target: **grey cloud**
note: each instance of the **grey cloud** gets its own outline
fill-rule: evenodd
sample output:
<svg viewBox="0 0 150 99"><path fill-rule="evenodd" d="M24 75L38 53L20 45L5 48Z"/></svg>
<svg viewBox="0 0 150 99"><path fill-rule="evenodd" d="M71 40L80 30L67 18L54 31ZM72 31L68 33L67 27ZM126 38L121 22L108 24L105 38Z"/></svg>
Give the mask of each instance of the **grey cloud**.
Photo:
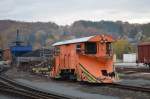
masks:
<svg viewBox="0 0 150 99"><path fill-rule="evenodd" d="M85 19L86 21L86 18L90 18L88 20L92 19L94 17L97 19L99 19L99 17L105 19L109 19L110 15L111 17L113 13L114 19L111 20L115 20L120 19L125 16L129 18L130 21L130 17L134 16L135 18L139 18L143 19L143 17L148 18L150 14L149 13L150 5L149 7L150 1L150 0L0 0L0 7L1 5L0 14L0 19L13 19L18 20L37 21L56 21L60 23L61 24L66 24L64 23L65 21L64 20L70 20L67 22L71 22L75 20L82 19L86 16ZM68 19L66 18L64 18L68 16Z"/></svg>

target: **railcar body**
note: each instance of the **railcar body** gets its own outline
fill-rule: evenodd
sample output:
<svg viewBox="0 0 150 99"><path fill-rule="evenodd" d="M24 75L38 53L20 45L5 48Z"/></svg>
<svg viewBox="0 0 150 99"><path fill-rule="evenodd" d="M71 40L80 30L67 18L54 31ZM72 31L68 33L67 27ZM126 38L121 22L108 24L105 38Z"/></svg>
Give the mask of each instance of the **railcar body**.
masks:
<svg viewBox="0 0 150 99"><path fill-rule="evenodd" d="M6 64L10 64L12 62L12 58L11 53L9 48L5 48L7 49L0 49L0 61L2 61Z"/></svg>
<svg viewBox="0 0 150 99"><path fill-rule="evenodd" d="M138 63L144 63L144 64L149 66L150 68L150 42L143 42L145 43L140 43L138 46Z"/></svg>
<svg viewBox="0 0 150 99"><path fill-rule="evenodd" d="M3 51L0 47L0 61L4 60L3 59Z"/></svg>
<svg viewBox="0 0 150 99"><path fill-rule="evenodd" d="M115 79L115 74L113 66L113 54L111 46L111 44L113 41L112 37L109 35L96 35L94 36L93 36L81 38L69 40L55 43L52 45L55 47L54 64L50 72L50 77L55 78L68 79L81 81L85 81L93 83L112 83Z"/></svg>

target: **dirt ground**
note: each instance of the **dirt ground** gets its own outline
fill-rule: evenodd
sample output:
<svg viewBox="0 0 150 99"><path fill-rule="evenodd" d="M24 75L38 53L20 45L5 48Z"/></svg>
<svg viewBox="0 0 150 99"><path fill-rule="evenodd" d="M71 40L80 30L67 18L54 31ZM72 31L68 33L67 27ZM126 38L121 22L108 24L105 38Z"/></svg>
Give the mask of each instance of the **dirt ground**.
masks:
<svg viewBox="0 0 150 99"><path fill-rule="evenodd" d="M126 73L128 74L124 73L119 73L120 82L119 83L131 85L135 86L139 86L143 87L150 88L150 73L138 72L140 73L136 72L132 72L134 73Z"/></svg>
<svg viewBox="0 0 150 99"><path fill-rule="evenodd" d="M78 82L60 81L53 80L48 77L39 76L35 75L31 75L30 73L26 72L17 71L16 68L14 68L12 69L7 71L6 74L7 75L12 78L20 82L24 83L40 88L44 90L50 91L54 91L63 94L65 94L78 97L78 98L91 99L143 99L150 99L150 94L148 93L137 92L126 90L116 88L112 88L105 86L96 86L92 85L92 86ZM139 73L137 74L128 74L130 75L123 74L119 74L121 79L119 83L122 83L135 85L146 86L144 87L150 86L150 78L149 80L150 74L143 74Z"/></svg>

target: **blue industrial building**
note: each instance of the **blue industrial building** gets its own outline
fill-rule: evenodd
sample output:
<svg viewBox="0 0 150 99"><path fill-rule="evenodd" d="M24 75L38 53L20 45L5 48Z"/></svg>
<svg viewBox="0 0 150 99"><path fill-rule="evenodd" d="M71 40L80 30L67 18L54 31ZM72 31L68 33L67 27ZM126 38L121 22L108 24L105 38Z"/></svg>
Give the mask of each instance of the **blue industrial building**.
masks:
<svg viewBox="0 0 150 99"><path fill-rule="evenodd" d="M10 47L11 52L13 57L18 57L22 56L22 55L32 51L32 46L29 44L25 45L23 41L20 40L19 31L18 29L17 32L16 40L14 43L13 41Z"/></svg>
<svg viewBox="0 0 150 99"><path fill-rule="evenodd" d="M24 46L20 45L22 46L12 46L10 47L12 55L18 57L23 55L24 54L32 51L32 46L28 45L29 46Z"/></svg>

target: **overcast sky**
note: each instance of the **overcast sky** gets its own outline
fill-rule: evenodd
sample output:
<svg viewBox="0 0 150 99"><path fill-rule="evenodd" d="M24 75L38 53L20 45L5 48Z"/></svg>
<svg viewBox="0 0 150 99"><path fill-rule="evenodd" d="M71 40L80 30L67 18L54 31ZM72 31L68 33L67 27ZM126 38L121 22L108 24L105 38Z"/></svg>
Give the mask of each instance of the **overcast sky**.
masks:
<svg viewBox="0 0 150 99"><path fill-rule="evenodd" d="M42 21L46 22L51 21L56 23L60 25L63 25L70 24L77 20L90 20L94 21L107 20L111 20L115 21L117 20L128 21L131 23L145 23L150 22L150 0L0 0L0 20L6 19L10 19L24 21L32 21L30 22L37 21Z"/></svg>

